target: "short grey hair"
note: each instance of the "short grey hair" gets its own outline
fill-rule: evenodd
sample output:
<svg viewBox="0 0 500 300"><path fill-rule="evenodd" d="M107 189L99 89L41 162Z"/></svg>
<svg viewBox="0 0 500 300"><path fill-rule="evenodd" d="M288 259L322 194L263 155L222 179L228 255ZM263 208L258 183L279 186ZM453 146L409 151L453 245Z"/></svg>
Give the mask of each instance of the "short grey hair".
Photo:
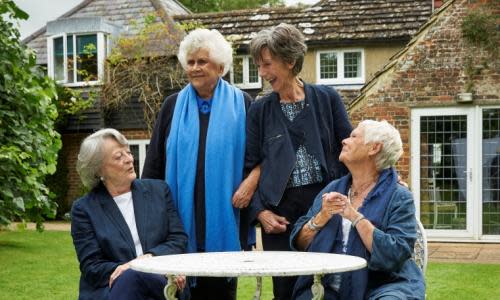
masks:
<svg viewBox="0 0 500 300"><path fill-rule="evenodd" d="M178 59L184 69L187 70L187 57L191 54L199 50L208 50L209 56L215 63L224 67L223 76L230 70L233 60L233 51L231 45L223 36L220 32L214 29L210 30L201 28L192 31L184 38L180 44L178 55Z"/></svg>
<svg viewBox="0 0 500 300"><path fill-rule="evenodd" d="M403 153L402 142L399 131L385 120L380 121L370 120L364 120L358 124L364 129L364 140L365 144L372 143L382 143L382 148L375 158L376 166L378 171L394 166Z"/></svg>
<svg viewBox="0 0 500 300"><path fill-rule="evenodd" d="M294 75L298 75L302 69L305 55L307 51L307 46L305 43L304 37L298 29L292 25L284 23L279 24L279 25L266 29L260 31L252 40L250 44L250 53L256 63L261 60L261 51L265 48L269 49L272 56L294 65L292 72Z"/></svg>
<svg viewBox="0 0 500 300"><path fill-rule="evenodd" d="M128 146L128 141L125 136L115 129L110 128L102 129L92 134L84 139L81 145L77 160L76 169L84 186L90 189L94 188L98 183L100 179L98 174L102 165L104 156L103 149L104 141L107 139L114 139L121 145Z"/></svg>

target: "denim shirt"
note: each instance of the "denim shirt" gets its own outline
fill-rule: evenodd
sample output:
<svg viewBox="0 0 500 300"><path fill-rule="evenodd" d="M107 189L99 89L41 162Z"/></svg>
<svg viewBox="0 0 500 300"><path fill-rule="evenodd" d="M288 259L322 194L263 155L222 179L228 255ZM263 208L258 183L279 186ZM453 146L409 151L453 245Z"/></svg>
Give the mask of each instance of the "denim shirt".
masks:
<svg viewBox="0 0 500 300"><path fill-rule="evenodd" d="M359 299L372 298L377 298L383 295L403 295L405 299L425 299L425 282L423 274L411 257L416 237L416 225L414 201L411 192L398 184L389 201L387 209L381 223L375 229L373 234L372 253L366 251L367 257L368 279L366 290L361 292ZM290 241L291 247L295 250L295 241L304 224L320 211L322 202L321 194L333 191L334 181L327 186L316 198L313 205L306 215L298 219L291 234ZM335 281L334 274L324 276L322 280L325 288L325 299L336 299L340 296L333 288ZM311 299L310 287L301 286L300 279L294 290L295 299ZM356 282L352 282L351 289L360 289ZM351 273L355 272L347 272L341 275ZM351 238L348 243L352 243Z"/></svg>

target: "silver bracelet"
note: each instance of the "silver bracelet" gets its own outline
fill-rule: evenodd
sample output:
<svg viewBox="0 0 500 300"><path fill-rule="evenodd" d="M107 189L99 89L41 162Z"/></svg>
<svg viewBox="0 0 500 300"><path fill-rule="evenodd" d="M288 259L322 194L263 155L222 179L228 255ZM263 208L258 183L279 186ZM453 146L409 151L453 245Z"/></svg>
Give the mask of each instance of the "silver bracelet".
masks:
<svg viewBox="0 0 500 300"><path fill-rule="evenodd" d="M318 231L323 227L318 225L316 224L315 224L313 220L315 216L313 216L307 223L308 228L313 231Z"/></svg>
<svg viewBox="0 0 500 300"><path fill-rule="evenodd" d="M358 217L352 222L352 227L355 228L360 221L366 218L365 217L364 215L360 213Z"/></svg>

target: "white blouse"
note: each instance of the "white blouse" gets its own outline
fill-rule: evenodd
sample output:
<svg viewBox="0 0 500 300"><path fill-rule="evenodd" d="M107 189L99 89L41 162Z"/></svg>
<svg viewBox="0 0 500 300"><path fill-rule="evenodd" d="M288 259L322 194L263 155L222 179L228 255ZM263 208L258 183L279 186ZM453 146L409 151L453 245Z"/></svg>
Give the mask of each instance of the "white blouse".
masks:
<svg viewBox="0 0 500 300"><path fill-rule="evenodd" d="M137 255L138 256L143 255L143 251L141 243L138 234L135 217L134 210L133 201L131 191L123 194L113 197L114 201L115 201L127 224L131 233L134 243Z"/></svg>

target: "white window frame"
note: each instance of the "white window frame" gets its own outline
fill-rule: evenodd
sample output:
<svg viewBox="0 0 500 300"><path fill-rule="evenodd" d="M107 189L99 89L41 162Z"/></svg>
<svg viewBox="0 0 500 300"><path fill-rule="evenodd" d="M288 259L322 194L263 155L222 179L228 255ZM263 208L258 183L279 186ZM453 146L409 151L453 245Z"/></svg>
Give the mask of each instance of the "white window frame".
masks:
<svg viewBox="0 0 500 300"><path fill-rule="evenodd" d="M134 157L134 160L137 160L139 163L139 170L136 170L139 179L141 177L144 166L146 155L146 146L150 144L150 140L148 139L130 139L128 140L129 146L138 146L139 148L139 157Z"/></svg>
<svg viewBox="0 0 500 300"><path fill-rule="evenodd" d="M104 77L104 63L106 58L107 48L108 46L105 37L105 33L101 32L81 32L77 33L64 33L47 37L47 68L49 77L53 79L55 78L54 53L54 49L53 44L55 39L62 37L63 38L64 60L64 79L56 82L68 87L87 86L96 85L101 84ZM67 65L67 36L70 35L76 36L85 35L90 35L94 33L97 37L97 65L98 69L97 72L98 80L92 81L68 82L67 73L68 66ZM76 59L74 59L73 71L75 80L79 77L77 77ZM73 38L73 50L76 51L75 38Z"/></svg>
<svg viewBox="0 0 500 300"><path fill-rule="evenodd" d="M360 48L345 48L341 49L333 49L317 51L316 56L316 81L318 84L339 85L363 85L365 82L365 56L364 49ZM361 76L354 78L344 78L344 52L361 52ZM335 53L337 56L337 78L329 78L321 79L321 63L320 56L325 53Z"/></svg>
<svg viewBox="0 0 500 300"><path fill-rule="evenodd" d="M240 56L235 56L235 60L237 58L242 58L243 60L243 66L242 64L243 70L243 83L234 83L234 73L233 66L231 67L230 74L230 79L231 83L238 87L242 89L255 89L262 88L262 81L260 76L258 76L258 82L252 83L249 82L249 63L252 58L248 55L238 55Z"/></svg>

